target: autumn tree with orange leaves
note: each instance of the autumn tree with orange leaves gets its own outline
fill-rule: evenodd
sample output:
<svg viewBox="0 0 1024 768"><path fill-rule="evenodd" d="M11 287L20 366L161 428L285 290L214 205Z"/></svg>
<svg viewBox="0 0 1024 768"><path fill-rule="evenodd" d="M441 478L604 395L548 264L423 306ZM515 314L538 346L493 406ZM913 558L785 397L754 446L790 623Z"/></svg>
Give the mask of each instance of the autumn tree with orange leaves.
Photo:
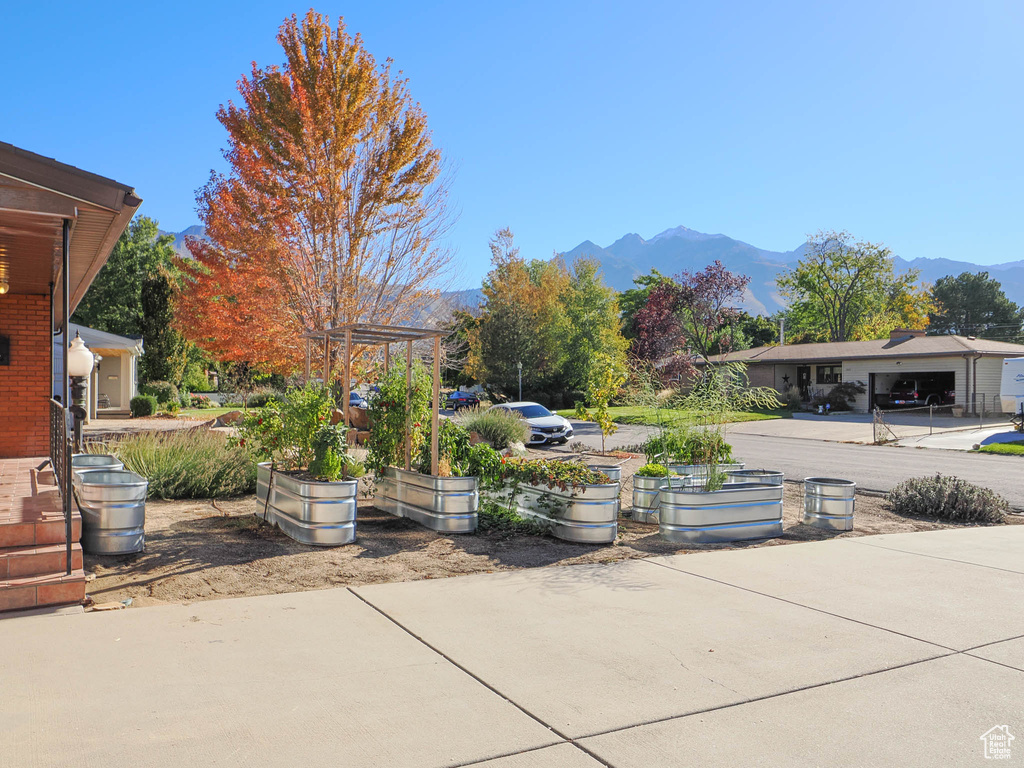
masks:
<svg viewBox="0 0 1024 768"><path fill-rule="evenodd" d="M176 324L185 336L217 359L244 362L278 373L294 372L306 357L302 333L356 322L405 323L437 298L450 271L452 255L442 242L451 224L447 206L449 183L439 148L433 147L424 112L409 94L407 79L392 74L390 59L379 65L358 36L350 37L341 18L333 30L327 18L311 10L301 21L295 15L285 20L277 36L285 58L283 66L254 67L238 84L240 102L221 107L216 115L228 134L228 174L214 174L198 194L198 208L209 242L194 238L187 242L192 258L179 259L185 278L176 306ZM314 354L322 356L321 345L314 345Z"/></svg>

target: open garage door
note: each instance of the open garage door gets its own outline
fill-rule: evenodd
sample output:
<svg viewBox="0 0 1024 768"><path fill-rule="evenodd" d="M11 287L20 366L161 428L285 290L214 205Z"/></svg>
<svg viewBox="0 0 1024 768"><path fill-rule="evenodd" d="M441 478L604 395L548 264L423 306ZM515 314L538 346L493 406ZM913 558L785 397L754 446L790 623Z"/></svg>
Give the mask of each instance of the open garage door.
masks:
<svg viewBox="0 0 1024 768"><path fill-rule="evenodd" d="M870 373L872 392L872 401L876 406L884 408L917 407L929 405L952 405L955 401L955 371L939 371L911 372Z"/></svg>

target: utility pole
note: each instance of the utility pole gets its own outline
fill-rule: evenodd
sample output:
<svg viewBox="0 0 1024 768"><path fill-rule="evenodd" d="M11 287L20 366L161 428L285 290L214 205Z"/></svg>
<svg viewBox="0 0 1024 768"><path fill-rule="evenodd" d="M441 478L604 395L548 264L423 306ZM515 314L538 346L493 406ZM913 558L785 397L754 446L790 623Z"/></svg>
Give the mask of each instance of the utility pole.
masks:
<svg viewBox="0 0 1024 768"><path fill-rule="evenodd" d="M781 346L785 345L785 317L783 316L780 320L780 328L779 339L780 337L779 345Z"/></svg>

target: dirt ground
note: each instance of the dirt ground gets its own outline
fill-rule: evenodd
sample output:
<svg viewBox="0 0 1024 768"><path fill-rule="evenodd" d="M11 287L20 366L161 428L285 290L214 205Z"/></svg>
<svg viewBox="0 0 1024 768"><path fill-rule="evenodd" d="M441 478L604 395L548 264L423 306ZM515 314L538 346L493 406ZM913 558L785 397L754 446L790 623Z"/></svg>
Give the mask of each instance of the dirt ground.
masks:
<svg viewBox="0 0 1024 768"><path fill-rule="evenodd" d="M128 601L139 606L433 578L525 568L608 562L659 555L783 545L806 541L955 527L945 523L899 517L889 512L882 497L857 495L854 531L843 533L828 532L802 525L802 484L786 483L784 499L784 533L782 538L714 545L673 545L660 539L657 527L620 518L618 541L609 545L570 544L547 536L511 536L500 533L444 535L374 509L369 498L360 500L356 543L338 548L315 548L299 544L255 517L255 496L232 500L154 501L147 503L146 552L134 556L85 557L85 570L94 576L86 591L96 603ZM632 479L623 479L622 510L631 508ZM630 477L642 460L632 458L623 463L623 478Z"/></svg>

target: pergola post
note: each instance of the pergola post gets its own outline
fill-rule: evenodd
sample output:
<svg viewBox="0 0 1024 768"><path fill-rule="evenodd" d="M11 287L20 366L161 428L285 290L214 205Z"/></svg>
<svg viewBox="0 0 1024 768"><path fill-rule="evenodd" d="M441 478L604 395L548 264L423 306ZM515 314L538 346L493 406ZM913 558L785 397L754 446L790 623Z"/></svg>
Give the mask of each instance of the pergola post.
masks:
<svg viewBox="0 0 1024 768"><path fill-rule="evenodd" d="M390 343L386 342L383 346L384 346L384 371L385 375L389 370L390 366Z"/></svg>
<svg viewBox="0 0 1024 768"><path fill-rule="evenodd" d="M346 427L351 427L350 410L351 357L352 347L352 334L351 329L346 328L344 337L345 343L343 371L344 372L343 389L343 410Z"/></svg>
<svg viewBox="0 0 1024 768"><path fill-rule="evenodd" d="M323 376L323 382L325 386L329 386L330 368L330 332L326 331L324 335L324 353Z"/></svg>
<svg viewBox="0 0 1024 768"><path fill-rule="evenodd" d="M412 384L413 375L412 370L413 344L412 340L407 341L407 348L406 361L407 365L406 378L407 385L406 392L406 412L405 435L405 470L411 470L411 430L412 426L411 417L411 406Z"/></svg>
<svg viewBox="0 0 1024 768"><path fill-rule="evenodd" d="M437 477L439 469L439 406L440 384L440 337L434 336L433 370L433 395L431 445L431 474Z"/></svg>

